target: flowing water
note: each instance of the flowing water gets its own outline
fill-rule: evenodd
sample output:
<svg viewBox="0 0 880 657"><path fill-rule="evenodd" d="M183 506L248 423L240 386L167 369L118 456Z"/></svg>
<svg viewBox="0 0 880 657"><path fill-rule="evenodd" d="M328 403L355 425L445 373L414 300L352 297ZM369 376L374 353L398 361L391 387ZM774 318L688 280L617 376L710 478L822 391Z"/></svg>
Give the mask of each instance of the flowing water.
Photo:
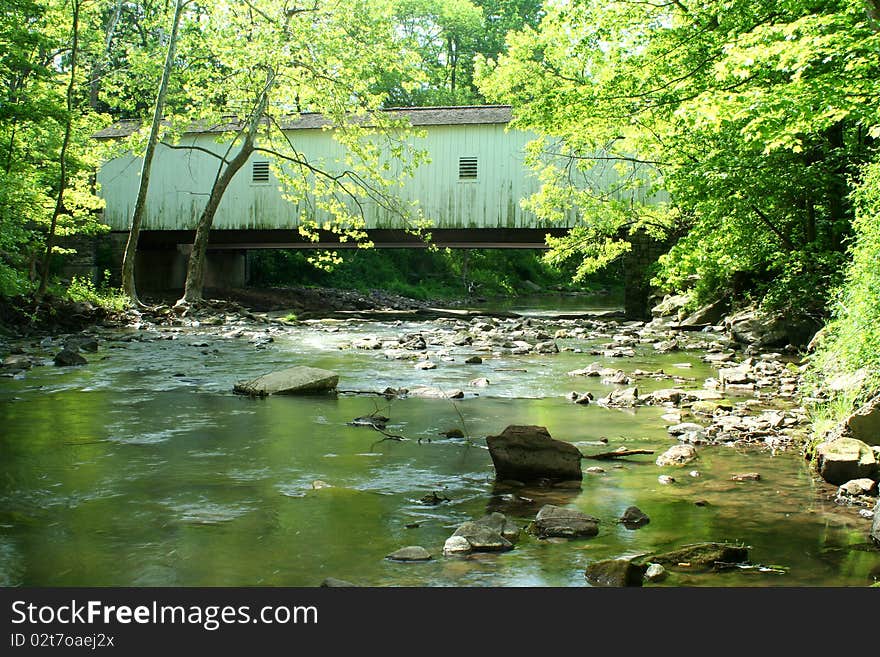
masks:
<svg viewBox="0 0 880 657"><path fill-rule="evenodd" d="M388 360L379 352L344 348L355 338L388 337L434 327L438 323L346 321L313 322L275 333L271 344L190 331L156 332L150 341L105 339L86 367L38 367L15 379L0 379L0 584L7 586L235 586L254 585L313 586L330 576L372 586L585 586L584 567L593 560L631 555L702 541L739 541L751 546L750 561L779 568L673 575L665 585L738 586L869 585L878 574L880 554L866 545L867 522L826 500L798 453L727 447L704 447L696 464L677 471L657 468L651 455L623 461L583 461L606 471L585 476L581 490L498 486L484 439L511 424L537 424L589 454L624 446L662 451L675 442L666 435L660 408L642 407L628 411L572 404L563 396L573 389L605 395L610 387L594 379L574 381L564 374L596 359L576 352L487 358L480 366L463 364L469 348L454 348L436 370L418 372L409 361ZM462 558L443 558L441 546L459 523L498 509L525 527L542 503L570 505L601 519L598 537L572 541L540 541L524 533L513 551ZM464 400L397 399L353 394L248 399L230 393L234 382L298 363L338 371L341 390L378 390L422 384L466 389ZM613 366L664 370L695 378L694 388L716 372L693 351L660 356L649 349ZM385 440L380 432L346 423L375 411L390 417L387 432L407 437L405 441ZM427 563L396 563L383 557L406 545L422 545L436 556ZM615 521L629 505L637 505L652 518L644 528L630 531ZM731 473L760 471L761 481L732 482ZM492 381L488 388L469 388L466 382L483 375ZM450 500L430 507L420 499L434 492ZM472 440L439 435L452 428L464 429ZM675 485L658 484L662 472L676 475ZM560 346L589 347L579 340L558 340ZM316 479L330 484L315 490Z"/></svg>

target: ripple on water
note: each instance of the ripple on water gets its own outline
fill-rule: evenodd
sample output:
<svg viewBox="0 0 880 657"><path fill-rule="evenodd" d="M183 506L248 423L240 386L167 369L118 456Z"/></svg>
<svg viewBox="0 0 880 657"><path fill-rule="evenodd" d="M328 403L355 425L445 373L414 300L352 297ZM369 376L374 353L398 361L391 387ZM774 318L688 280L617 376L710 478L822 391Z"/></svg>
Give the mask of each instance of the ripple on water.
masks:
<svg viewBox="0 0 880 657"><path fill-rule="evenodd" d="M267 467L262 468L242 469L233 469L227 472L228 479L238 482L251 482L265 479L271 476L271 470Z"/></svg>
<svg viewBox="0 0 880 657"><path fill-rule="evenodd" d="M183 428L173 428L154 432L144 433L132 436L110 436L108 440L115 443L134 445L147 445L158 444L166 442L173 436L182 433L187 430Z"/></svg>
<svg viewBox="0 0 880 657"><path fill-rule="evenodd" d="M10 539L0 536L0 586L5 587L21 586L23 581L24 567L23 561L18 549Z"/></svg>
<svg viewBox="0 0 880 657"><path fill-rule="evenodd" d="M250 504L223 504L201 500L194 503L165 503L180 522L187 524L204 525L216 525L234 520L254 510L254 506Z"/></svg>

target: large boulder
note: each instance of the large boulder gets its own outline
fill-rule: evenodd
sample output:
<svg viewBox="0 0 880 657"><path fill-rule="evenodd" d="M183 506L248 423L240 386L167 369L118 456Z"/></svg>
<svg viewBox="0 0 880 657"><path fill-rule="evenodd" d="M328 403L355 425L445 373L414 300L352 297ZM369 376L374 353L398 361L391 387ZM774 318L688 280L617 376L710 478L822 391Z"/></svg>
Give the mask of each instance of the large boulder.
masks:
<svg viewBox="0 0 880 657"><path fill-rule="evenodd" d="M731 544L710 542L690 545L669 552L650 555L634 560L640 564L656 563L671 569L706 570L729 564L742 563L748 561L748 548L744 546Z"/></svg>
<svg viewBox="0 0 880 657"><path fill-rule="evenodd" d="M798 346L807 345L821 325L814 319L805 315L800 316L794 313L784 315L770 315L754 309L748 309L729 316L724 321L731 340L744 345L753 345L758 348L781 347L790 344Z"/></svg>
<svg viewBox="0 0 880 657"><path fill-rule="evenodd" d="M579 450L569 443L553 439L545 427L537 426L510 425L500 435L487 437L486 441L496 470L496 477L501 480L508 479L528 482L539 479L568 480L582 480L581 460L582 456Z"/></svg>
<svg viewBox="0 0 880 657"><path fill-rule="evenodd" d="M642 585L647 566L635 563L628 559L612 559L590 563L587 567L585 573L586 580L593 586L614 587L638 587Z"/></svg>
<svg viewBox="0 0 880 657"><path fill-rule="evenodd" d="M826 481L836 485L840 485L854 479L873 478L877 470L878 464L872 449L862 441L851 438L843 437L819 445L816 450L816 463L819 474Z"/></svg>
<svg viewBox="0 0 880 657"><path fill-rule="evenodd" d="M880 445L880 396L877 396L856 411L846 419L845 424L846 431L848 435L869 445Z"/></svg>
<svg viewBox="0 0 880 657"><path fill-rule="evenodd" d="M690 294L682 294L680 295L668 295L659 303L651 309L651 314L655 317L666 317L674 315L678 316L683 309L691 300Z"/></svg>
<svg viewBox="0 0 880 657"><path fill-rule="evenodd" d="M577 510L560 507L548 504L542 507L536 516L534 524L534 530L537 536L541 538L559 537L564 538L571 538L590 537L598 534L598 519Z"/></svg>
<svg viewBox="0 0 880 657"><path fill-rule="evenodd" d="M729 307L729 303L725 298L702 306L680 322L680 326L689 326L716 325L722 321Z"/></svg>
<svg viewBox="0 0 880 657"><path fill-rule="evenodd" d="M338 382L338 375L328 370L303 366L298 366L265 375L249 381L237 382L234 387L234 393L256 396L265 396L273 394L298 394L324 392L335 389Z"/></svg>

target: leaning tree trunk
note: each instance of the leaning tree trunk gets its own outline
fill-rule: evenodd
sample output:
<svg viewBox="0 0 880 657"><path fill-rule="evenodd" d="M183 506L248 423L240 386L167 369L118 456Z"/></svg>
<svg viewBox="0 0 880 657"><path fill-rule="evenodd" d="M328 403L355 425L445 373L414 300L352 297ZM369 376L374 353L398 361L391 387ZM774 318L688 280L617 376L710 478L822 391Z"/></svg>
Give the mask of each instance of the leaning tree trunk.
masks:
<svg viewBox="0 0 880 657"><path fill-rule="evenodd" d="M265 86L258 97L256 105L243 132L244 139L240 151L231 159L221 163L207 203L198 220L193 246L189 259L183 298L178 301L178 305L196 304L202 301L204 282L206 253L210 232L214 217L226 190L235 175L244 165L254 151L257 133L261 122L266 112L270 90L274 82L274 71L269 71Z"/></svg>
<svg viewBox="0 0 880 657"><path fill-rule="evenodd" d="M47 288L52 254L54 248L58 221L65 209L64 197L68 184L68 159L67 155L71 140L73 124L73 99L76 82L76 76L79 51L79 16L81 5L80 0L74 0L72 7L72 17L71 34L72 38L71 52L70 76L66 94L66 106L67 114L65 118L64 134L59 157L60 162L59 183L54 210L51 218L49 230L47 235L40 282L36 296L39 300L44 296Z"/></svg>
<svg viewBox="0 0 880 657"><path fill-rule="evenodd" d="M164 110L164 106L178 38L178 31L181 15L189 0L177 0L170 38L159 89L157 93L150 133L143 159L137 197L132 217L130 230L124 253L122 267L122 290L135 304L139 303L137 295L135 277L135 263L138 241L145 208L153 158L158 141L159 131Z"/></svg>

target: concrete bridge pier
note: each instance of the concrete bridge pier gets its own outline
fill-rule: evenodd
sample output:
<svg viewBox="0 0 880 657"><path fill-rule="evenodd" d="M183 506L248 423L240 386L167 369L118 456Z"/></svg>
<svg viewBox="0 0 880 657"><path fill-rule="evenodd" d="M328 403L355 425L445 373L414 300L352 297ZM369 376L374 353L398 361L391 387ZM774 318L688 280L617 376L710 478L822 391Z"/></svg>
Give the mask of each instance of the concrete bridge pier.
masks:
<svg viewBox="0 0 880 657"><path fill-rule="evenodd" d="M640 231L628 237L632 247L628 253L624 255L624 314L627 319L636 320L647 320L651 318L649 301L651 294L651 288L650 281L654 273L654 266L661 255L668 251L669 244L655 239L644 232Z"/></svg>
<svg viewBox="0 0 880 657"><path fill-rule="evenodd" d="M139 248L136 259L135 277L139 292L143 294L162 291L183 290L185 282L191 245L180 244L175 247ZM205 288L243 288L247 282L247 261L245 249L209 250L206 256ZM111 282L115 285L121 284L121 265L127 238L127 234L111 233L109 242L110 258L113 265L111 272Z"/></svg>
<svg viewBox="0 0 880 657"><path fill-rule="evenodd" d="M175 250L158 249L138 251L136 263L136 281L139 291L144 292L164 290L180 290L184 288L191 245L179 245ZM205 279L204 284L206 288L240 288L245 286L247 281L247 265L246 250L231 250L213 251L209 250L206 255Z"/></svg>

